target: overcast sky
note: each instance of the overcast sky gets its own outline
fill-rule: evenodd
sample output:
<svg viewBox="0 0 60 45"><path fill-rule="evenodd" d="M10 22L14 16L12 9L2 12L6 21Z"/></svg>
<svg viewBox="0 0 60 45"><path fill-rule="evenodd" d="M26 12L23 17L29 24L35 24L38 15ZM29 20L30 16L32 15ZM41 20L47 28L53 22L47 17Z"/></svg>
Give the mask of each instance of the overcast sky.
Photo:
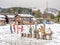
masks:
<svg viewBox="0 0 60 45"><path fill-rule="evenodd" d="M6 8L11 7L24 7L37 8L43 10L46 8L46 0L0 0L0 7ZM47 0L48 2L48 7L51 8L55 8L59 10L60 10L60 0Z"/></svg>

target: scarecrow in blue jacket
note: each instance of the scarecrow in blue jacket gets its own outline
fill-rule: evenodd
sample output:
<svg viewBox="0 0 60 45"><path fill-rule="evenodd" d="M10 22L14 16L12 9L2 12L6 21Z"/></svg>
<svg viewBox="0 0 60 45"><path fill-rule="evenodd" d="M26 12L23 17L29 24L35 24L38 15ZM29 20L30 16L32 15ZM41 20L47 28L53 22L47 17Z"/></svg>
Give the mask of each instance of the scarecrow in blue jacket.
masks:
<svg viewBox="0 0 60 45"><path fill-rule="evenodd" d="M34 34L36 38L36 36L37 26L37 22L35 22L35 27Z"/></svg>
<svg viewBox="0 0 60 45"><path fill-rule="evenodd" d="M30 34L32 34L32 27L31 24L29 30Z"/></svg>
<svg viewBox="0 0 60 45"><path fill-rule="evenodd" d="M10 23L10 32L13 33L12 26Z"/></svg>

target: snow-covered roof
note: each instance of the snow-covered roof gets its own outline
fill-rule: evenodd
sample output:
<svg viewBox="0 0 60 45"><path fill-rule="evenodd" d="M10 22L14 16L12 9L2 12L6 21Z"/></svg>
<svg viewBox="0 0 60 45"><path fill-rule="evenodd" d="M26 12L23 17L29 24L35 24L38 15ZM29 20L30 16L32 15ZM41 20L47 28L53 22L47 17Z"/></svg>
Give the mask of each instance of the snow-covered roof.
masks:
<svg viewBox="0 0 60 45"><path fill-rule="evenodd" d="M10 18L14 18L16 16L14 15L6 15Z"/></svg>
<svg viewBox="0 0 60 45"><path fill-rule="evenodd" d="M29 14L18 14L19 16L24 17L35 17Z"/></svg>
<svg viewBox="0 0 60 45"><path fill-rule="evenodd" d="M33 20L36 20L36 18L33 18Z"/></svg>
<svg viewBox="0 0 60 45"><path fill-rule="evenodd" d="M33 9L32 10L32 11L36 11L40 9L35 9L37 8Z"/></svg>
<svg viewBox="0 0 60 45"><path fill-rule="evenodd" d="M6 20L4 18L0 18L0 20Z"/></svg>
<svg viewBox="0 0 60 45"><path fill-rule="evenodd" d="M0 15L0 18L5 18L5 16L4 15Z"/></svg>

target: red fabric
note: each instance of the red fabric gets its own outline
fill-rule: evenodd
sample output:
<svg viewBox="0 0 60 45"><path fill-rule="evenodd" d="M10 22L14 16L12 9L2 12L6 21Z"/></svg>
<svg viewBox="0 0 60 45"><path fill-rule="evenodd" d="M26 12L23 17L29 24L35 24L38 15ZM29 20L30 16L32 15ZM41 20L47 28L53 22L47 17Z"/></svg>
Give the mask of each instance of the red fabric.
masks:
<svg viewBox="0 0 60 45"><path fill-rule="evenodd" d="M20 27L22 28L18 28L22 30L20 31L23 32L24 28L23 30L23 26Z"/></svg>

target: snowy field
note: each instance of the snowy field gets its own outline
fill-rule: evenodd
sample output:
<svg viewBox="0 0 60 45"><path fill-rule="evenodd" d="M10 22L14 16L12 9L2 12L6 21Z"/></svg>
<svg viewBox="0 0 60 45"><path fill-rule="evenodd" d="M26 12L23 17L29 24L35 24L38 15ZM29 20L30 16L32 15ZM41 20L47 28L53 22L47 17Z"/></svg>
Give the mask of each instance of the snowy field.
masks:
<svg viewBox="0 0 60 45"><path fill-rule="evenodd" d="M32 38L22 37L21 38L20 34L16 34L16 33L11 34L10 30L10 26L8 25L4 26L0 26L0 45L60 45L60 24L48 24L50 25L46 24L45 23L46 27L46 30L48 30L49 26L53 32L52 39L53 40L44 40ZM28 28L29 27L24 25L24 31L23 32L29 33ZM39 25L38 26L39 29L40 25L43 25L41 24Z"/></svg>

